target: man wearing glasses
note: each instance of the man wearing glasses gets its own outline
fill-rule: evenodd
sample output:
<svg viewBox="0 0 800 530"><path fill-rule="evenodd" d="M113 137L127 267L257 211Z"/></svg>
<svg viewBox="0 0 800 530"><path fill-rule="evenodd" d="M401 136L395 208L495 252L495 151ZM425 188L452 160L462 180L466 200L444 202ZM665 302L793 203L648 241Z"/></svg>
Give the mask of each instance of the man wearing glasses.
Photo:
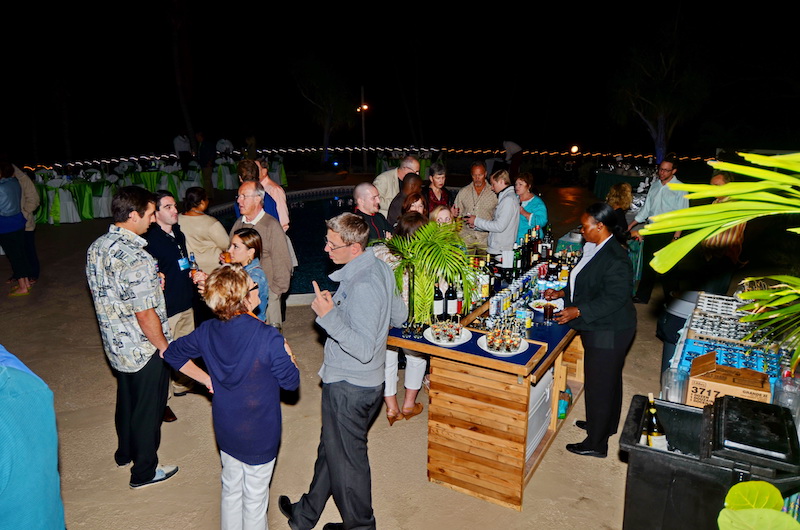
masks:
<svg viewBox="0 0 800 530"><path fill-rule="evenodd" d="M344 213L327 221L327 232L324 249L333 263L344 266L330 275L330 279L340 284L337 292L321 291L317 283L312 281L316 295L310 306L317 315L316 321L328 335L324 348L324 359L319 374L322 380L322 426L317 459L309 491L293 504L287 496L279 496L279 507L293 530L309 530L316 526L329 498L333 497L343 519L343 523L328 523L323 528L327 530L344 528L375 529L376 523L372 506L370 469L367 450L367 435L370 424L380 409L383 401L386 340L389 328L401 326L407 317L407 308L398 293L392 270L367 248L369 230L363 219L353 213Z"/></svg>
<svg viewBox="0 0 800 530"><path fill-rule="evenodd" d="M688 208L689 204L686 198L686 192L671 189L667 184L678 184L682 183L674 176L677 171L677 161L674 155L670 154L659 164L657 179L651 186L648 192L645 203L628 227L631 232L631 236L640 241L643 239L639 232L632 229L641 223L646 223L653 216L681 209ZM648 304L650 297L658 273L649 264L656 252L681 236L681 231L670 233L648 235L644 242L642 257L643 263L640 282L633 300L635 303ZM672 292L679 288L677 278L673 273L669 272L661 276L661 282L666 300L670 298Z"/></svg>
<svg viewBox="0 0 800 530"><path fill-rule="evenodd" d="M288 246L287 239L279 221L274 217L266 213L263 208L263 203L266 193L259 181L243 181L238 190L237 201L241 215L234 224L229 235L232 239L234 232L240 228L254 228L262 238L262 252L260 258L261 266L267 278L269 289L269 301L266 312L268 324L281 330L282 322L281 296L289 290L293 266Z"/></svg>
<svg viewBox="0 0 800 530"><path fill-rule="evenodd" d="M419 160L415 157L410 155L403 158L398 168L391 169L380 174L374 179L373 184L378 190L380 197L380 206L379 211L384 217L388 217L388 210L391 203L395 196L399 194L403 179L407 174L412 173L419 175L420 169L420 165Z"/></svg>

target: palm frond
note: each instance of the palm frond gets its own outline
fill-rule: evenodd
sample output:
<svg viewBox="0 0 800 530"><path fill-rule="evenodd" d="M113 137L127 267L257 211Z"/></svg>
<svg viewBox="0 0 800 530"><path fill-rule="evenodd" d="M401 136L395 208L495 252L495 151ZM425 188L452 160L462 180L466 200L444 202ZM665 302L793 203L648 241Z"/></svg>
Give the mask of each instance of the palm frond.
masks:
<svg viewBox="0 0 800 530"><path fill-rule="evenodd" d="M414 288L411 294L415 322L430 323L433 300L433 287L441 278L450 283L460 282L463 290L465 311L471 304L473 291L476 281L476 274L470 263L456 223L443 224L427 223L418 229L411 237L395 237L382 241L400 260L394 276L400 287L403 280L403 271L414 271Z"/></svg>

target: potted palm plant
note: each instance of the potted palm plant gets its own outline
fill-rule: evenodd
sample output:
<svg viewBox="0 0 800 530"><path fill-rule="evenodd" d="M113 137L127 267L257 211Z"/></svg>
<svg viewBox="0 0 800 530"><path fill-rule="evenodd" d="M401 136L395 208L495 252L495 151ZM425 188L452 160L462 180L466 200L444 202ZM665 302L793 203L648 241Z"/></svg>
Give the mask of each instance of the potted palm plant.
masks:
<svg viewBox="0 0 800 530"><path fill-rule="evenodd" d="M458 223L441 224L434 222L430 222L416 230L413 235L406 237L395 237L382 241L399 260L395 273L398 287L402 290L404 273L409 276L409 323L430 324L431 320L434 292L434 286L442 279L450 284L461 283L464 295L463 311L471 306L476 275L465 249L464 243L460 236Z"/></svg>
<svg viewBox="0 0 800 530"><path fill-rule="evenodd" d="M669 184L675 189L688 191L687 199L705 199L722 195L730 197L729 201L692 207L655 216L652 223L642 230L643 235L683 230L687 234L657 253L650 265L657 271L663 273L671 268L704 239L712 237L734 226L763 216L800 214L800 153L769 156L750 153L738 153L749 165L717 161L708 162L712 167L721 171L728 171L752 178L750 182L733 182L720 186L701 184ZM751 301L741 308L749 313L741 320L760 323L747 339L764 332L758 342L774 342L792 351L791 366L793 373L800 361L800 278L788 274L755 278L746 278L743 283L759 282L765 284L765 288L739 293L740 298ZM800 233L800 227L792 227L789 232Z"/></svg>

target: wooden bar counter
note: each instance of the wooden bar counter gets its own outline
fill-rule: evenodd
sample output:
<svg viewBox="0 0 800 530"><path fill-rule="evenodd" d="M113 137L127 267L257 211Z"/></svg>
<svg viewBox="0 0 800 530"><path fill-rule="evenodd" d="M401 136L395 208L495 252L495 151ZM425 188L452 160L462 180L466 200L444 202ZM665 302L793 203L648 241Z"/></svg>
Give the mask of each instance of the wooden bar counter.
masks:
<svg viewBox="0 0 800 530"><path fill-rule="evenodd" d="M461 320L472 334L471 341L455 347L438 346L425 339L402 339L400 329L391 329L388 345L407 348L430 355L430 394L428 428L428 480L488 501L521 511L524 489L564 421L558 419L558 396L568 383L575 400L583 391L583 348L575 331L557 324L536 326L530 329L527 351L508 358L496 357L480 349L476 342L484 332L469 328L474 319L487 311L488 303ZM528 458L529 416L535 404L530 402L531 387L541 380L553 367L553 389L549 392L550 420L546 433Z"/></svg>

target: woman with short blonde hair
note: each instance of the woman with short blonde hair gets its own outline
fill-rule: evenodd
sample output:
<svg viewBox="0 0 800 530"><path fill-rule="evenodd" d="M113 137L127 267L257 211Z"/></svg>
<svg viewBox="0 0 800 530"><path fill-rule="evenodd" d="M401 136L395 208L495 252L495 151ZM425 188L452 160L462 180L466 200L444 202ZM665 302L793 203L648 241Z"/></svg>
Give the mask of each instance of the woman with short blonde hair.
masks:
<svg viewBox="0 0 800 530"><path fill-rule="evenodd" d="M176 369L205 385L214 396L212 403L213 427L222 462L220 528L264 528L269 496L269 487L281 438L280 390L297 390L299 383L299 372L292 352L277 329L262 322L250 311L258 305L258 286L239 263L222 264L206 278L204 297L218 318L205 321L193 332L172 342L164 353L164 360ZM207 372L193 363L199 356L203 358Z"/></svg>

